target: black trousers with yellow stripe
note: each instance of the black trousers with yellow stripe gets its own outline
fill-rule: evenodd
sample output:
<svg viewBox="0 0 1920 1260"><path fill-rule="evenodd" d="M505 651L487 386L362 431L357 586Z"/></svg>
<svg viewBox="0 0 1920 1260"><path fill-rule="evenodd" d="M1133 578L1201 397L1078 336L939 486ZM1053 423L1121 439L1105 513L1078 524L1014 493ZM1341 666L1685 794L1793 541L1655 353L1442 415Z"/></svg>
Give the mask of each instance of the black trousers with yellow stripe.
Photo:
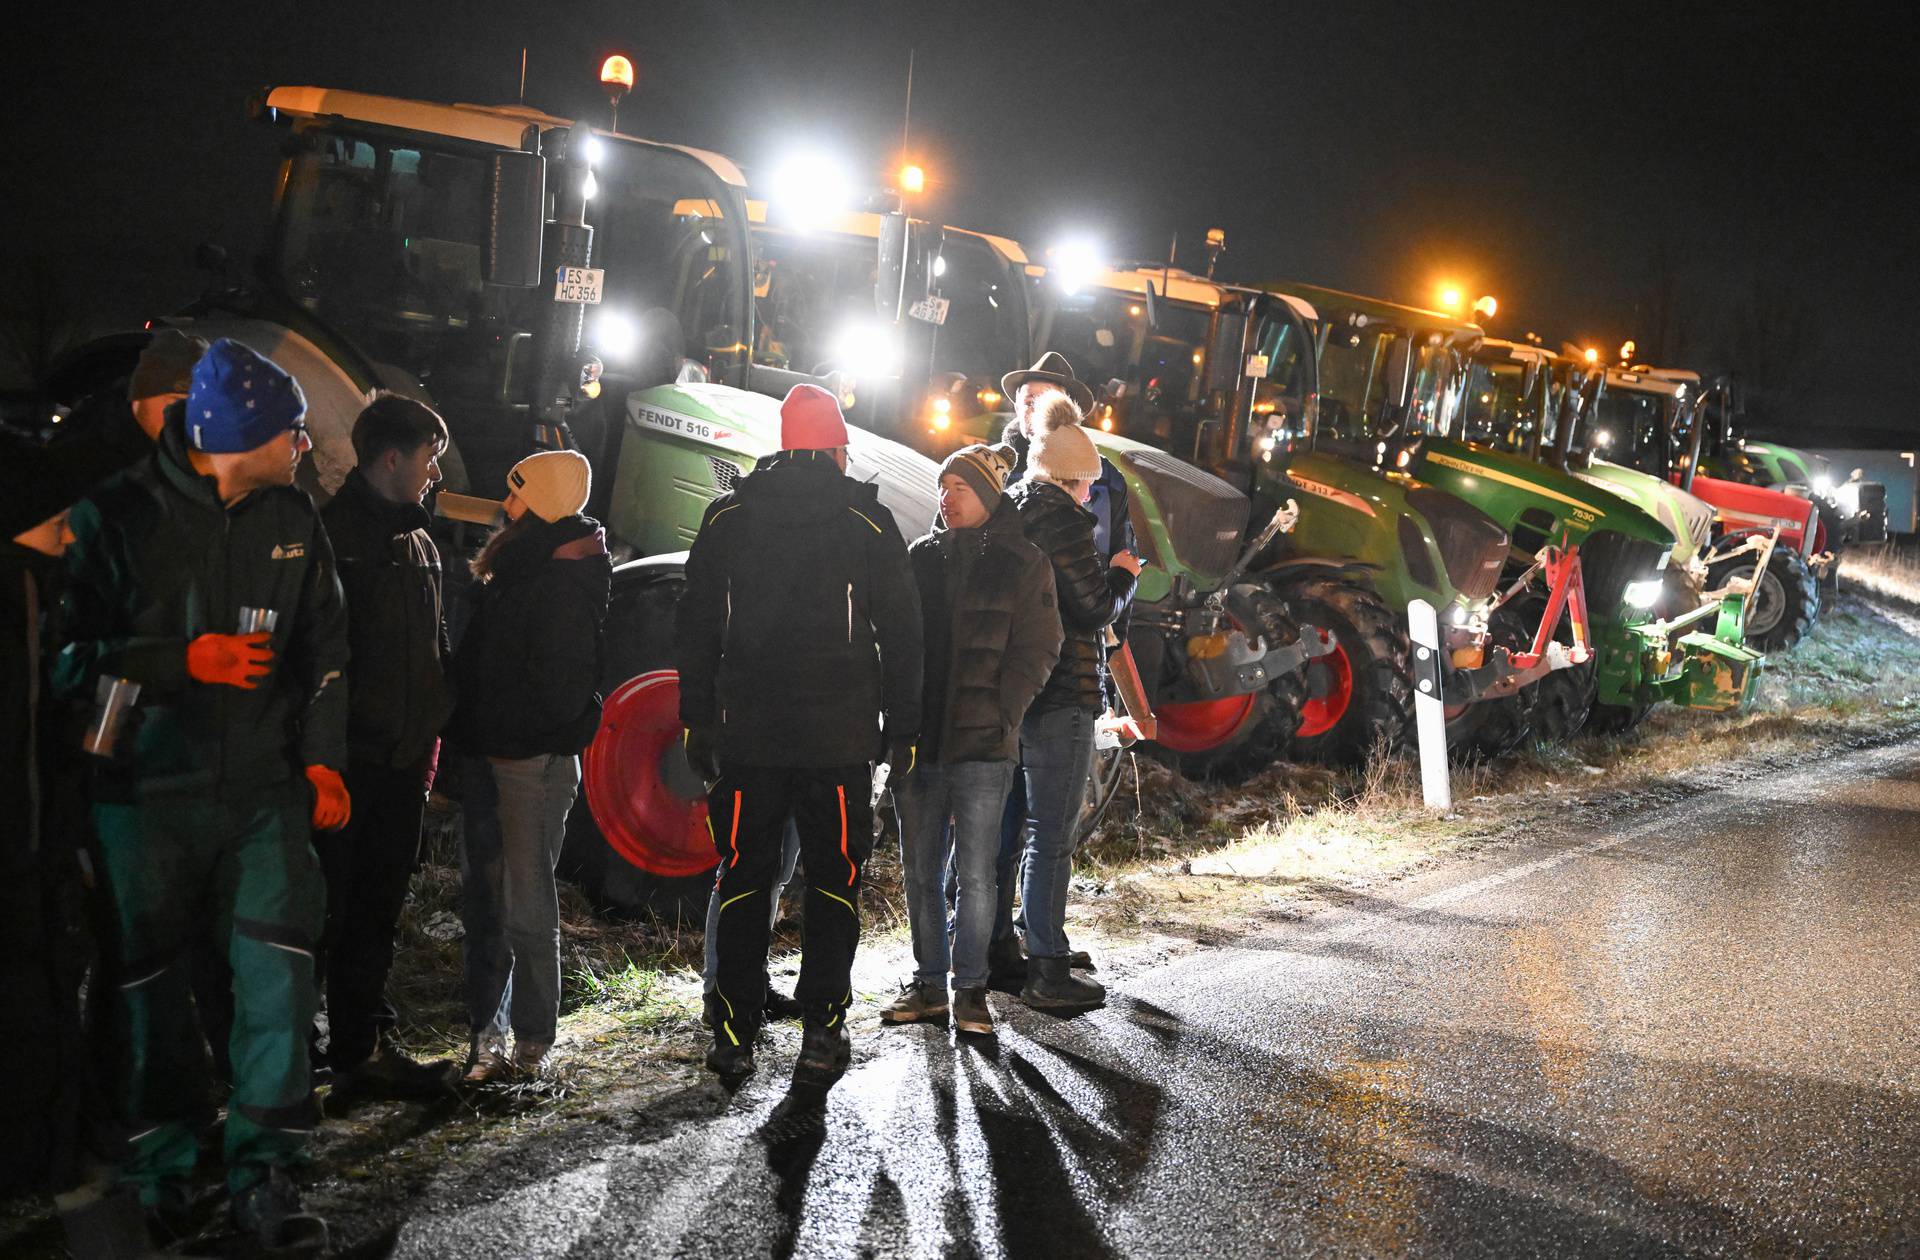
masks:
<svg viewBox="0 0 1920 1260"><path fill-rule="evenodd" d="M802 968L795 995L810 1020L837 1027L851 999L850 972L859 937L858 899L861 873L873 845L870 765L825 768L726 766L709 791L709 820L721 865L718 918L706 928L717 935L717 1039L745 1044L758 1029L768 984L766 964L770 932L769 898L779 877L784 826L791 816L800 836L800 868L805 884Z"/></svg>

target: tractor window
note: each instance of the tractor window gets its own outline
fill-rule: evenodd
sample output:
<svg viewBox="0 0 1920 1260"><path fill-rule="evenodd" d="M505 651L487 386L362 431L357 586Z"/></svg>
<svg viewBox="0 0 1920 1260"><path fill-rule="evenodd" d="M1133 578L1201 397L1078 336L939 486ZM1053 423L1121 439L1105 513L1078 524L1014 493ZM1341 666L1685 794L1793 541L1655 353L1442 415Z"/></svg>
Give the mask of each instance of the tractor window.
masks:
<svg viewBox="0 0 1920 1260"><path fill-rule="evenodd" d="M1114 379L1127 380L1137 347L1148 332L1143 301L1134 295L1106 290L1091 290L1052 299L1055 303L1046 333L1046 346L1038 348L1064 354L1080 378L1098 390Z"/></svg>
<svg viewBox="0 0 1920 1260"><path fill-rule="evenodd" d="M878 324L874 295L877 253L871 240L757 228L754 232L756 337L753 354L755 364L817 375L837 367L858 368L840 361L849 355L848 339L869 334Z"/></svg>
<svg viewBox="0 0 1920 1260"><path fill-rule="evenodd" d="M1283 316L1269 316L1260 329L1256 351L1267 359L1266 375L1254 384L1250 439L1258 451L1261 440L1272 435L1283 447L1309 437L1307 407L1309 372L1313 351L1311 338L1298 324Z"/></svg>
<svg viewBox="0 0 1920 1260"><path fill-rule="evenodd" d="M1323 435L1337 442L1362 443L1374 440L1378 408L1386 402L1389 351L1396 337L1389 331L1339 325L1329 330L1319 359L1320 428Z"/></svg>
<svg viewBox="0 0 1920 1260"><path fill-rule="evenodd" d="M1465 440L1520 454L1532 454L1543 427L1542 399L1523 394L1527 377L1526 365L1512 362L1475 362L1468 371L1461 407L1459 432Z"/></svg>
<svg viewBox="0 0 1920 1260"><path fill-rule="evenodd" d="M1458 369L1459 359L1456 352L1442 341L1429 340L1415 349L1410 395L1404 415L1404 432L1412 434L1438 434L1446 431L1460 404L1462 379Z"/></svg>
<svg viewBox="0 0 1920 1260"><path fill-rule="evenodd" d="M928 351L934 373L962 376L982 387L996 384L1000 376L1024 365L1028 328L1023 274L982 238L963 232L947 231L933 263L932 293L948 302L946 321L938 326L909 320L909 331L930 343Z"/></svg>
<svg viewBox="0 0 1920 1260"><path fill-rule="evenodd" d="M1667 396L1608 384L1603 391L1590 430L1588 446L1594 456L1625 464L1656 476L1665 477L1668 472L1663 420Z"/></svg>

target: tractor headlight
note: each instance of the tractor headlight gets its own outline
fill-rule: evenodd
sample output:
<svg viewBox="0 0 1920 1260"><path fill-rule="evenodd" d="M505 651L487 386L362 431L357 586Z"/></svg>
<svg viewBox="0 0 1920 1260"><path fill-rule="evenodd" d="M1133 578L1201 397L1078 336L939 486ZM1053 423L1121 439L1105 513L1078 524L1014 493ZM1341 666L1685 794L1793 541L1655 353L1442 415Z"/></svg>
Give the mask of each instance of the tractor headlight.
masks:
<svg viewBox="0 0 1920 1260"><path fill-rule="evenodd" d="M1638 609L1649 609L1660 599L1664 584L1659 578L1637 580L1626 585L1624 595L1625 601L1631 607Z"/></svg>

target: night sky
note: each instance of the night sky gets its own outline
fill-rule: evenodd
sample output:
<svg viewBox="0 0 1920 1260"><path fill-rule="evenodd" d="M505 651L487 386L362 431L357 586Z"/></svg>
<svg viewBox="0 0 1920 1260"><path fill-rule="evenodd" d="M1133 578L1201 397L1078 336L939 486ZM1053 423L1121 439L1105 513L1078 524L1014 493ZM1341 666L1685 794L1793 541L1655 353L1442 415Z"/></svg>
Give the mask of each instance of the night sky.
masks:
<svg viewBox="0 0 1920 1260"><path fill-rule="evenodd" d="M260 85L309 83L440 100L511 101L529 48L528 103L567 115L605 110L593 79L606 52L632 55L641 81L621 110L622 131L724 150L763 170L802 142L834 148L877 180L897 162L908 49L916 50L912 145L934 178L932 217L1014 236L1036 251L1070 233L1094 233L1118 256L1161 258L1178 231L1181 264L1199 269L1205 228L1226 229L1225 279L1295 278L1425 304L1442 278L1501 300L1493 331L1616 347L1628 335L1690 367L1738 366L1812 425L1920 426L1907 402L1907 309L1920 279L1920 129L1902 13L1841 6L1609 9L1596 18L1567 18L1544 6L1317 4L1204 5L599 3L434 5L341 0L328 4L94 6L30 20L7 54L5 301L43 291L50 276L90 324L163 313L196 293L192 247L213 238L242 256L255 248L271 192L276 133L245 121L244 100Z"/></svg>

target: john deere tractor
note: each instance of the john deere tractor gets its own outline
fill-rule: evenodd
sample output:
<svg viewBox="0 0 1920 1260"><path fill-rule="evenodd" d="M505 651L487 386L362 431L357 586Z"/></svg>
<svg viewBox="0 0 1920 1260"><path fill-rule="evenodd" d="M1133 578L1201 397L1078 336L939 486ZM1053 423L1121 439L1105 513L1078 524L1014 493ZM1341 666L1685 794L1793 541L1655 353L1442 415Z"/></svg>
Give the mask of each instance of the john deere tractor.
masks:
<svg viewBox="0 0 1920 1260"><path fill-rule="evenodd" d="M1612 732L1632 726L1660 699L1707 710L1733 708L1749 699L1762 662L1743 638L1749 586L1736 582L1708 590L1708 570L1700 555L1707 544L1712 508L1669 482L1594 458L1590 450L1591 419L1605 373L1534 346L1487 340L1474 350L1462 397L1458 431L1473 444L1537 464L1625 502L1620 507L1660 525L1673 543L1656 574L1629 580L1624 601L1592 612L1595 663L1542 682L1542 697L1585 691L1590 728ZM1617 507L1608 511L1609 520L1623 520Z"/></svg>

